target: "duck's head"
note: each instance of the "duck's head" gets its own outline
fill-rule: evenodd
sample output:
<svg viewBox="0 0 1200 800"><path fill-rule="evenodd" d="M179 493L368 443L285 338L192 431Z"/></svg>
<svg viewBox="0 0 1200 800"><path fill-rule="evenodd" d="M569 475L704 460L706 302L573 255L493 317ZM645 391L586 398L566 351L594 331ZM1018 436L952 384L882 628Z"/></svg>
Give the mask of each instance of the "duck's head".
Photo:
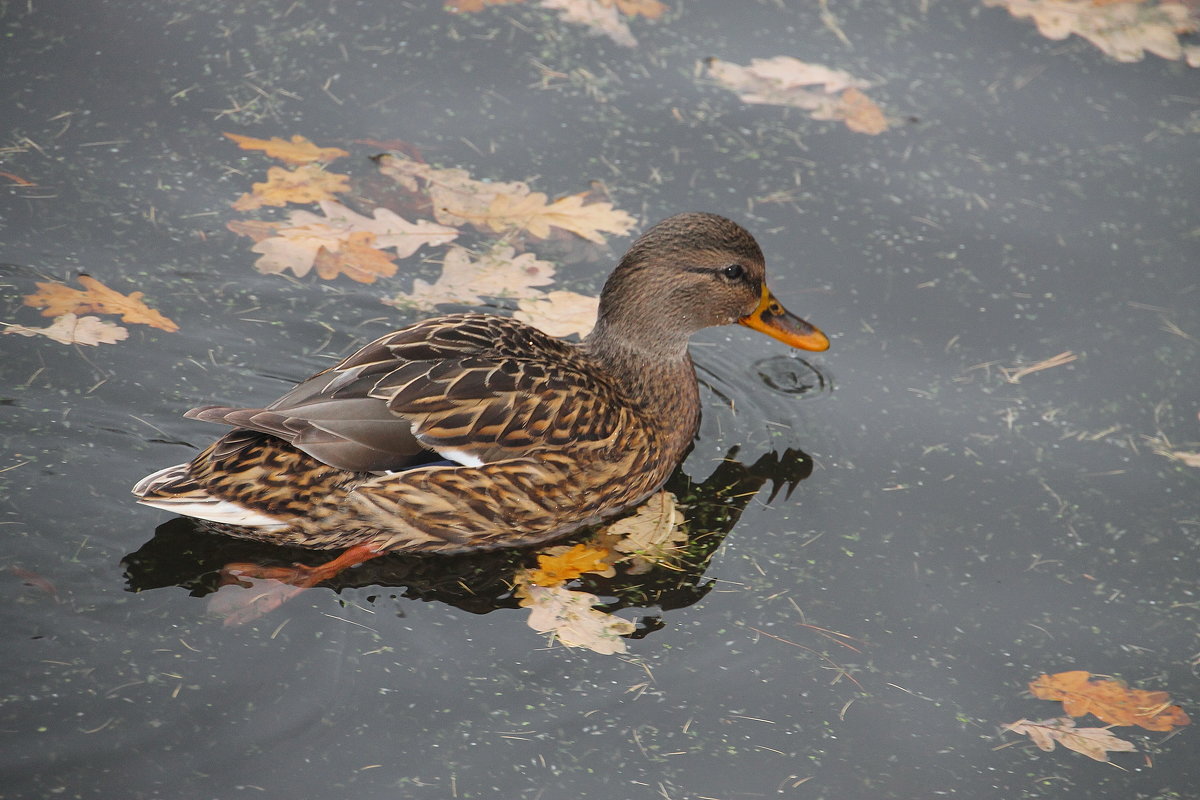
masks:
<svg viewBox="0 0 1200 800"><path fill-rule="evenodd" d="M739 323L797 348L819 351L829 348L829 340L819 329L786 310L766 285L764 255L754 238L743 227L721 216L707 213L686 213L667 218L649 229L633 243L602 289L598 324L588 340L620 341L624 346L650 353L683 355L690 334L707 327Z"/></svg>

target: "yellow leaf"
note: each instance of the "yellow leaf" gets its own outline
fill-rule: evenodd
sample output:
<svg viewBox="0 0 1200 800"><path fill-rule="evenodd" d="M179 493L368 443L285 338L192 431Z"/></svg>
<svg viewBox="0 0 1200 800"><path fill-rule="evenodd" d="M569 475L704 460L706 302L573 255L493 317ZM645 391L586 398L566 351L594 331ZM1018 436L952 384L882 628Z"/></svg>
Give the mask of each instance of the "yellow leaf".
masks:
<svg viewBox="0 0 1200 800"><path fill-rule="evenodd" d="M553 548L538 555L538 567L527 572L527 582L531 582L539 586L555 586L579 577L585 573L614 574L612 568L605 560L610 554L609 550L592 547L584 544L577 544L573 546Z"/></svg>
<svg viewBox="0 0 1200 800"><path fill-rule="evenodd" d="M267 206L283 206L289 203L306 204L332 199L336 193L345 192L350 189L348 176L325 171L317 164L309 164L290 171L280 167L269 167L267 182L253 184L251 193L244 194L232 205L235 209L245 211Z"/></svg>
<svg viewBox="0 0 1200 800"><path fill-rule="evenodd" d="M64 344L78 344L95 346L101 343L114 343L124 340L128 337L128 330L111 322L103 321L93 316L78 317L72 313L66 313L56 318L53 324L44 328L31 328L21 325L12 325L5 330L4 334L17 334L27 336L41 335Z"/></svg>
<svg viewBox="0 0 1200 800"><path fill-rule="evenodd" d="M42 316L55 317L68 313L95 312L99 313L120 314L123 322L149 325L170 332L178 331L178 325L157 311L146 306L141 298L145 295L140 291L124 295L105 286L99 281L87 275L79 275L78 280L85 288L81 290L73 289L60 282L37 282L38 291L24 297L24 305L43 309Z"/></svg>
<svg viewBox="0 0 1200 800"><path fill-rule="evenodd" d="M226 132L223 135L237 143L238 147L245 150L260 150L269 156L293 165L307 164L314 162L329 162L341 157L348 156L348 152L339 148L320 148L303 136L294 135L290 142L279 137L273 137L268 140L254 138Z"/></svg>
<svg viewBox="0 0 1200 800"><path fill-rule="evenodd" d="M396 273L397 268L393 261L395 256L372 247L376 237L373 233L362 231L350 233L335 252L324 247L319 249L313 263L319 276L324 279L332 279L341 274L361 283L372 283L379 277L390 277Z"/></svg>
<svg viewBox="0 0 1200 800"><path fill-rule="evenodd" d="M576 334L582 338L588 334L594 326L598 311L599 298L563 290L557 290L521 299L513 317L532 325L552 336L563 337Z"/></svg>

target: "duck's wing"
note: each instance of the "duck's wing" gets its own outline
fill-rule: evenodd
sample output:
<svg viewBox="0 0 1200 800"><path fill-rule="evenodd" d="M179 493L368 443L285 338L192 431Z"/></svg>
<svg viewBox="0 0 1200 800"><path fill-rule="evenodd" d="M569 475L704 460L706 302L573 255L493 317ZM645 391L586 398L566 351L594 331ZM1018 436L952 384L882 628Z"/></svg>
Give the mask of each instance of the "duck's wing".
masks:
<svg viewBox="0 0 1200 800"><path fill-rule="evenodd" d="M273 434L331 466L357 472L379 472L403 469L441 457L469 467L533 453L542 448L572 443L601 442L629 423L630 409L617 388L574 346L513 319L481 315L458 315L426 321L381 337L334 366L306 380L264 409L242 409L214 406L191 410L185 416Z"/></svg>

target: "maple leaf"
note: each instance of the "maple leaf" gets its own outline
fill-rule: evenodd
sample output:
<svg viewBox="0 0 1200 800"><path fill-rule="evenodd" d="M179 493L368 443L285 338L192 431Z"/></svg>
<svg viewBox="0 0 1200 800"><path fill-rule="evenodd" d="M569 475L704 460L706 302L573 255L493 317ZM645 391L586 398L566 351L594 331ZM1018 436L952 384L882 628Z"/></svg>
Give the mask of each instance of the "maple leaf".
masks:
<svg viewBox="0 0 1200 800"><path fill-rule="evenodd" d="M1034 21L1040 34L1052 40L1062 40L1073 34L1081 36L1116 61L1128 63L1141 61L1147 51L1166 59L1185 60L1191 67L1200 67L1200 46L1182 44L1178 37L1200 31L1200 23L1186 2L1097 2L1093 0L985 0L985 5L1005 7L1014 18L1029 17Z"/></svg>
<svg viewBox="0 0 1200 800"><path fill-rule="evenodd" d="M621 18L615 5L605 3L600 0L540 0L540 7L558 11L561 19L565 22L584 25L596 34L606 36L617 44L627 47L635 47L638 43L628 26Z"/></svg>
<svg viewBox="0 0 1200 800"><path fill-rule="evenodd" d="M284 206L289 203L306 204L332 199L335 194L350 191L349 176L326 171L318 164L307 164L290 171L280 167L269 167L267 182L252 184L252 192L244 194L233 204L233 208L244 211L256 209L265 206Z"/></svg>
<svg viewBox="0 0 1200 800"><path fill-rule="evenodd" d="M1093 676L1087 671L1078 670L1052 674L1044 674L1029 684L1030 690L1037 699L1061 700L1066 714L1075 717L1091 713L1109 725L1137 725L1152 731L1171 731L1173 727L1191 724L1188 715L1178 705L1171 705L1168 692L1132 689L1117 681Z"/></svg>
<svg viewBox="0 0 1200 800"><path fill-rule="evenodd" d="M157 311L145 305L142 299L145 293L138 291L125 295L109 288L89 275L80 275L76 280L86 288L82 290L73 289L60 282L37 282L38 291L24 297L23 301L26 306L43 309L42 316L55 317L68 313L95 312L99 313L120 314L123 322L149 325L171 333L179 330L178 325Z"/></svg>
<svg viewBox="0 0 1200 800"><path fill-rule="evenodd" d="M277 136L267 140L226 132L222 134L236 143L242 150L260 150L269 156L293 165L321 162L326 163L348 155L348 151L338 148L321 148L303 136L294 135L290 142Z"/></svg>
<svg viewBox="0 0 1200 800"><path fill-rule="evenodd" d="M484 297L523 299L539 297L543 294L533 287L551 284L555 270L552 263L539 260L530 252L517 256L511 246L497 245L474 260L466 249L458 246L449 247L443 262L443 274L432 284L416 278L411 294L400 293L385 302L390 305L433 311L438 304L455 303L469 305L481 304Z"/></svg>
<svg viewBox="0 0 1200 800"><path fill-rule="evenodd" d="M563 337L576 334L582 338L586 336L594 326L598 311L599 301L596 297L563 290L557 290L521 299L513 317L537 328L552 336Z"/></svg>
<svg viewBox="0 0 1200 800"><path fill-rule="evenodd" d="M627 570L628 574L642 574L649 571L657 564L667 562L679 552L681 545L687 541L686 531L682 528L683 516L677 509L675 496L671 492L660 491L639 506L634 514L616 521L606 527L600 534L599 542L605 547L623 554L622 561L629 561L631 565Z"/></svg>
<svg viewBox="0 0 1200 800"><path fill-rule="evenodd" d="M1005 730L1027 735L1042 751L1053 751L1056 742L1097 761L1108 762L1108 752L1129 752L1137 750L1132 742L1118 738L1106 728L1095 727L1075 728L1075 722L1069 716L1037 722L1023 719L1006 726Z"/></svg>
<svg viewBox="0 0 1200 800"><path fill-rule="evenodd" d="M564 646L585 647L601 654L627 653L626 641L620 637L634 632L636 625L632 622L595 609L600 600L593 594L569 590L561 586L544 586L525 584L518 586L515 593L521 606L531 608L528 625L540 633L552 633Z"/></svg>
<svg viewBox="0 0 1200 800"><path fill-rule="evenodd" d="M94 316L77 317L75 313L66 313L56 318L50 326L43 328L32 328L21 325L12 325L5 330L4 334L17 334L27 336L41 335L64 344L78 344L95 346L101 343L114 343L124 340L128 337L128 330L114 323L101 320Z"/></svg>
<svg viewBox="0 0 1200 800"><path fill-rule="evenodd" d="M585 573L596 573L611 577L615 572L606 560L611 554L609 550L581 544L570 546L561 546L548 549L538 555L538 568L526 572L523 581L541 586L555 586L579 577Z"/></svg>
<svg viewBox="0 0 1200 800"><path fill-rule="evenodd" d="M855 132L878 134L887 129L888 123L882 111L861 91L870 84L843 71L805 62L789 56L780 56L768 59L753 59L748 67L711 58L706 61L708 74L724 87L736 91L745 103L795 107L808 111L813 119L843 121Z"/></svg>
<svg viewBox="0 0 1200 800"><path fill-rule="evenodd" d="M423 189L429 192L436 220L444 225L458 226L469 223L480 229L501 232L514 228L523 229L540 238L546 238L554 226L596 243L605 242L604 232L625 235L636 222L628 213L616 209L608 202L584 203L586 193L570 195L548 204L546 194L534 193L524 182L487 182L474 180L463 169L440 169L408 159L386 154L378 159L381 171L411 191Z"/></svg>

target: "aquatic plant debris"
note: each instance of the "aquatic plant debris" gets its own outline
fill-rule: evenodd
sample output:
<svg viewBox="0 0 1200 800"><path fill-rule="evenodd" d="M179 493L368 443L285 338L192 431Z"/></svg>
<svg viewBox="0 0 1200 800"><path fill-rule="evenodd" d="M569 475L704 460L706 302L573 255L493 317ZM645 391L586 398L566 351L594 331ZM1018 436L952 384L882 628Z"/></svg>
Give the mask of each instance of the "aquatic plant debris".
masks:
<svg viewBox="0 0 1200 800"><path fill-rule="evenodd" d="M1025 718L1005 726L1004 730L1026 735L1042 750L1048 752L1054 750L1056 743L1095 760L1103 762L1109 762L1108 753L1137 751L1134 743L1119 738L1110 732L1109 728L1097 727L1076 728L1074 720L1069 717L1062 717L1034 722Z"/></svg>
<svg viewBox="0 0 1200 800"><path fill-rule="evenodd" d="M1071 363L1077 360L1078 356L1071 351L1065 351L1054 356L1024 367L1001 367L1000 370L1008 383L1016 384L1020 382L1021 378L1033 373Z"/></svg>
<svg viewBox="0 0 1200 800"><path fill-rule="evenodd" d="M51 325L43 328L32 328L22 325L11 325L2 332L6 334L17 334L27 336L41 335L63 344L77 344L95 346L102 343L109 344L124 340L128 337L127 329L114 323L104 321L94 316L79 317L73 313L66 313L56 318Z"/></svg>
<svg viewBox="0 0 1200 800"><path fill-rule="evenodd" d="M1169 731L1176 727L1190 724L1190 719L1180 706L1171 704L1169 694L1164 691L1150 691L1130 688L1120 681L1093 675L1086 671L1077 670L1051 674L1044 674L1028 684L1030 691L1036 698L1062 701L1065 714L1074 718L1090 713L1111 725L1136 725L1151 731Z"/></svg>
<svg viewBox="0 0 1200 800"><path fill-rule="evenodd" d="M705 59L704 68L708 75L720 85L735 92L746 103L793 107L806 110L814 120L842 121L853 131L877 136L887 130L891 124L883 112L864 92L871 84L844 71L805 62L790 56L777 56L772 58L756 58L744 66L714 58Z"/></svg>
<svg viewBox="0 0 1200 800"><path fill-rule="evenodd" d="M143 300L144 292L136 291L126 295L109 288L98 280L84 273L76 279L85 289L74 289L60 282L36 282L37 291L24 297L23 301L26 306L42 309L42 316L57 317L69 313L77 314L87 312L110 314L120 314L123 322L148 325L169 332L179 331L178 325L162 314L146 305Z"/></svg>
<svg viewBox="0 0 1200 800"><path fill-rule="evenodd" d="M1133 63L1143 61L1146 51L1168 60L1181 60L1193 67L1200 67L1200 45L1184 44L1179 37L1200 32L1200 10L1195 3L1163 0L983 0L986 6L1006 8L1013 17L1032 19L1041 35L1052 40L1063 40L1074 34L1083 38L1118 62Z"/></svg>
<svg viewBox="0 0 1200 800"><path fill-rule="evenodd" d="M233 141L243 150L260 150L268 156L292 165L298 165L316 162L326 163L349 155L348 151L336 147L324 148L320 147L301 135L293 135L290 141L277 137L266 140L227 132L222 134Z"/></svg>

